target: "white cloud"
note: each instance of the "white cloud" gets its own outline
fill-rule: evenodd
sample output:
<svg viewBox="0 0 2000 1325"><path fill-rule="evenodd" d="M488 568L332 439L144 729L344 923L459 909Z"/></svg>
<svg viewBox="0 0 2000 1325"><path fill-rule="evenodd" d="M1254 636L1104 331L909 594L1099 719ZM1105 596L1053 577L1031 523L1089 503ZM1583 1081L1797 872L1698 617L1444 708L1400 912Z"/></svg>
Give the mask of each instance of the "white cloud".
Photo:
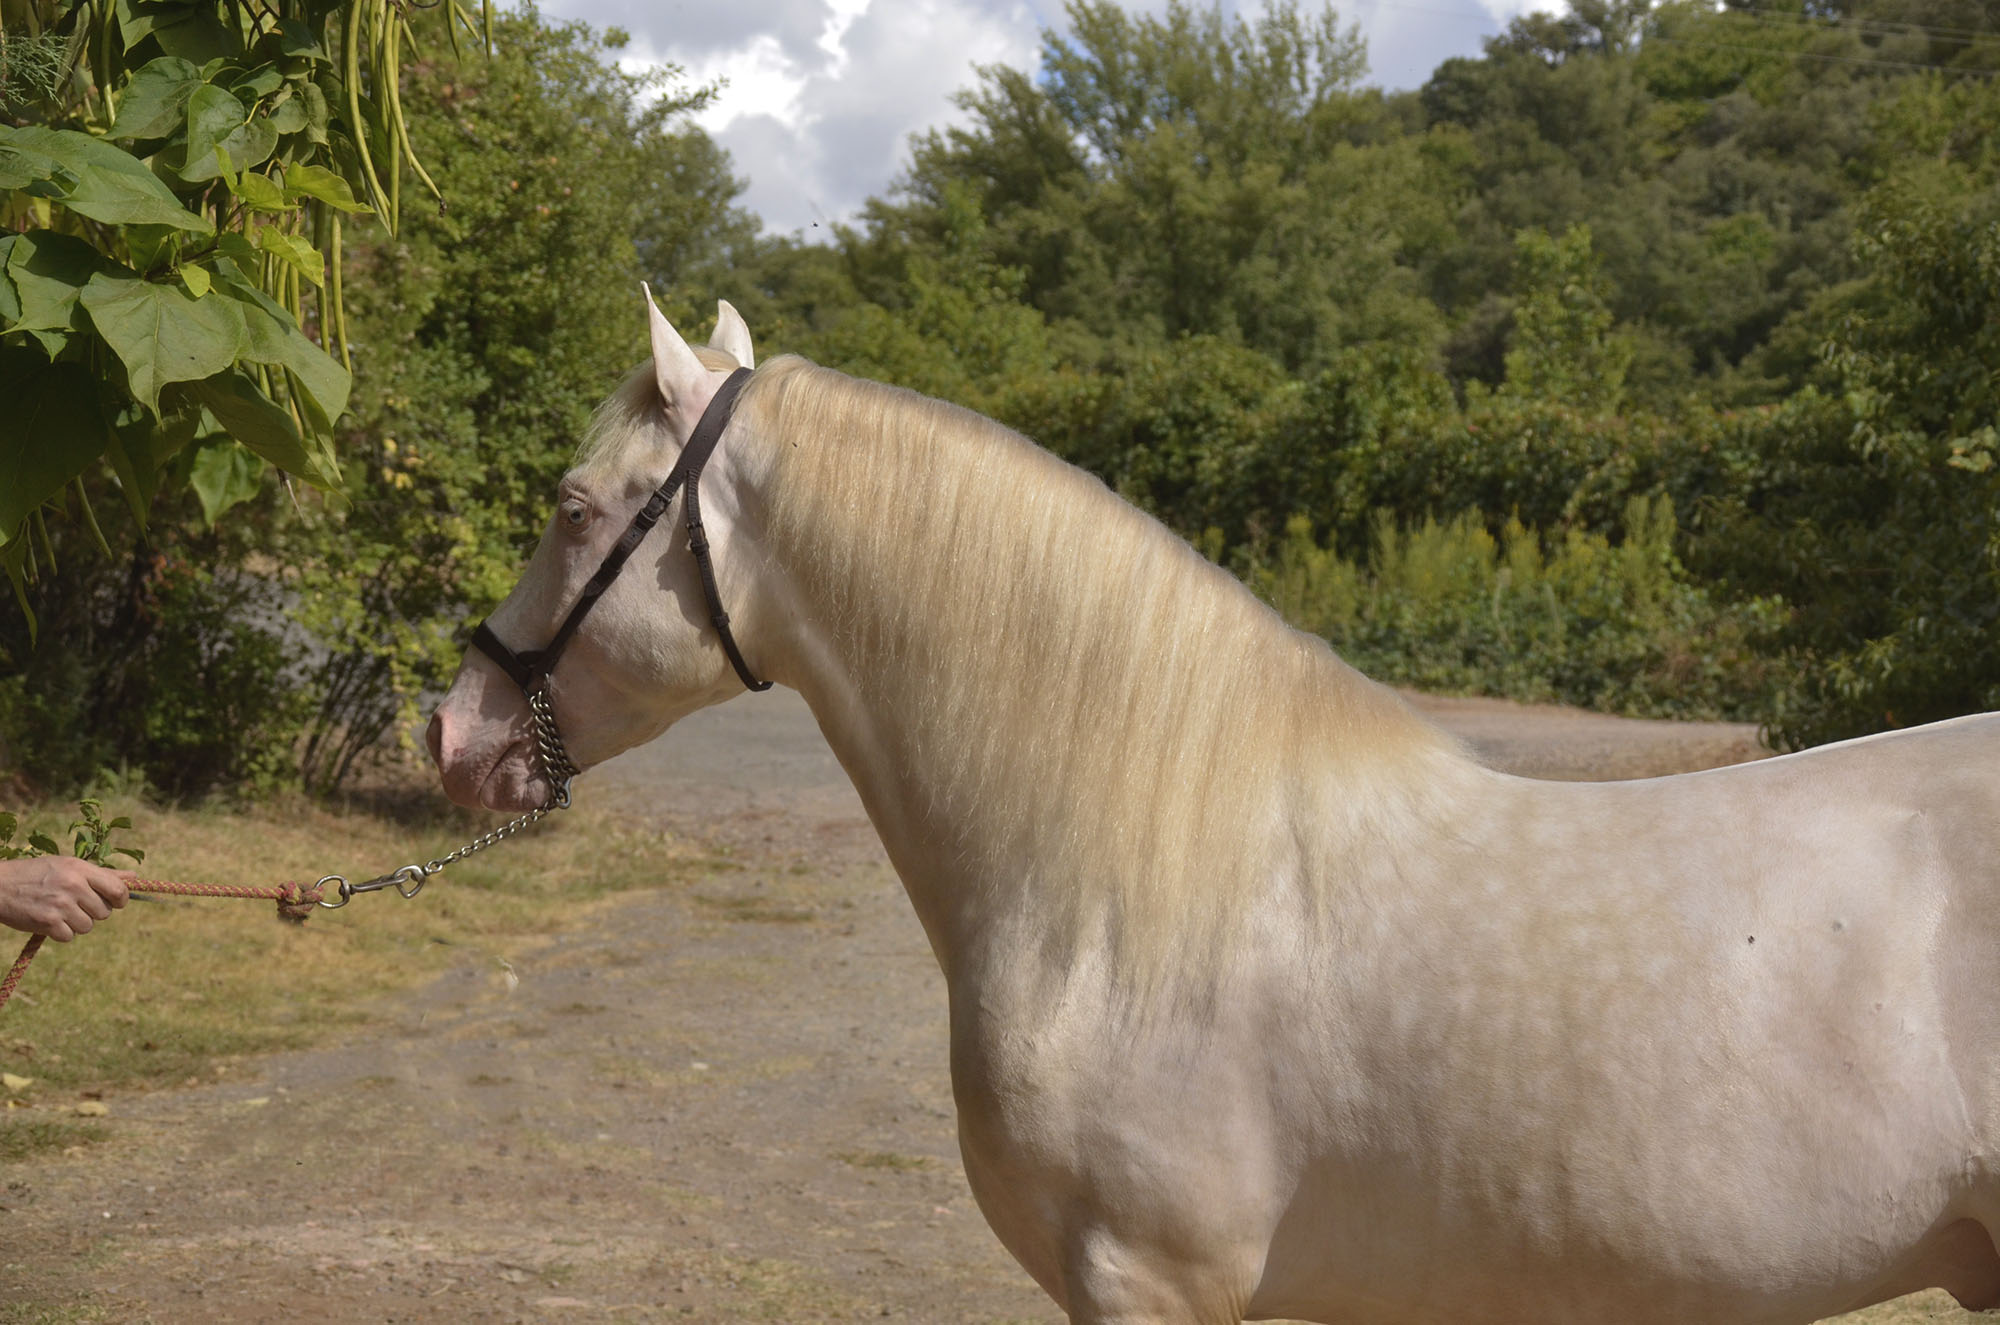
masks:
<svg viewBox="0 0 2000 1325"><path fill-rule="evenodd" d="M1489 6L1470 0L1432 0L1428 3L1407 4L1397 0L1356 0L1341 12L1357 24L1366 40L1370 66L1370 82L1393 90L1420 86L1443 60L1456 56L1478 56L1484 39L1501 31L1509 14L1497 16Z"/></svg>
<svg viewBox="0 0 2000 1325"><path fill-rule="evenodd" d="M1054 0L749 0L726 6L662 6L647 0L546 0L550 15L624 27L634 38L620 61L628 67L680 64L696 83L727 80L727 87L698 120L731 153L736 173L750 182L743 202L775 232L797 231L854 215L866 198L883 193L907 161L909 136L959 119L950 94L974 84L976 64L1036 65L1041 30L1063 18ZM1352 0L1339 6L1343 19L1357 22L1368 42L1372 82L1394 89L1419 86L1446 57L1479 55L1482 41L1528 8L1554 8L1553 0ZM1132 9L1162 10L1163 0L1141 0Z"/></svg>

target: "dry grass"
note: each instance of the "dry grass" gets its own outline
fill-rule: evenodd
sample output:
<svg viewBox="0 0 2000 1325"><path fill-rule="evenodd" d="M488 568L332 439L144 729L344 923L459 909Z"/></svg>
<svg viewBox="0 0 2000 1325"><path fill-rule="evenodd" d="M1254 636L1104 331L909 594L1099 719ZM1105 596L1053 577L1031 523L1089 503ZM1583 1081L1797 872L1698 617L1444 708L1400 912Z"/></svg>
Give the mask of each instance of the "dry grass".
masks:
<svg viewBox="0 0 2000 1325"><path fill-rule="evenodd" d="M565 925L591 899L706 872L705 858L679 841L626 830L605 817L578 809L447 870L409 902L391 892L362 896L342 911L319 911L304 927L281 923L268 902L182 898L133 902L88 936L66 945L46 944L0 1017L0 1069L34 1084L0 1094L0 1156L86 1141L89 1133L49 1122L92 1094L212 1079L238 1056L300 1046L368 1024L383 995L411 988L470 958L503 972L511 956ZM106 808L136 821L126 840L147 850L146 877L238 883L310 880L335 871L359 879L440 853L492 825L489 817L439 811L398 817L297 804L247 811ZM70 817L62 807L43 807L22 819L60 827ZM0 932L0 961L11 962L18 935Z"/></svg>

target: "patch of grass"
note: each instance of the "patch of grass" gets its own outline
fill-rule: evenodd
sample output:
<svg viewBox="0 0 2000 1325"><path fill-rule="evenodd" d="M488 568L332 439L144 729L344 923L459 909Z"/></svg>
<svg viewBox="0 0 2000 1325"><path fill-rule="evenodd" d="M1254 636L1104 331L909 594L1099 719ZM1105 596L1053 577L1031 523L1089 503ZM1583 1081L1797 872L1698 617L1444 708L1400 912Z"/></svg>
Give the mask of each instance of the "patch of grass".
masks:
<svg viewBox="0 0 2000 1325"><path fill-rule="evenodd" d="M929 1170L936 1167L936 1162L928 1157L906 1155L890 1152L850 1152L836 1152L834 1158L852 1167L867 1169L908 1172Z"/></svg>
<svg viewBox="0 0 2000 1325"><path fill-rule="evenodd" d="M46 1301L14 1300L0 1302L0 1325L66 1325L127 1319L111 1308L79 1303L58 1304Z"/></svg>
<svg viewBox="0 0 2000 1325"><path fill-rule="evenodd" d="M37 1079L43 1095L212 1080L241 1055L296 1048L368 1024L383 995L410 988L470 959L502 962L573 923L590 903L614 893L705 873L709 862L690 846L627 828L610 816L580 810L553 817L529 833L449 868L409 902L388 891L358 897L344 910L320 910L302 927L280 922L271 903L181 897L132 904L77 942L45 945L0 1017L0 1069ZM147 849L144 877L231 883L313 880L335 871L362 880L402 862L426 860L492 826L489 817L451 811L417 822L300 803L243 811L115 808L135 819L130 840ZM60 809L32 806L24 821L57 817ZM12 960L14 932L3 931L0 960Z"/></svg>
<svg viewBox="0 0 2000 1325"><path fill-rule="evenodd" d="M790 905L772 899L752 897L721 897L709 895L693 894L693 901L720 913L727 919L740 922L794 924L810 923L817 918L816 912L806 907Z"/></svg>
<svg viewBox="0 0 2000 1325"><path fill-rule="evenodd" d="M36 1117L31 1110L8 1110L0 1119L0 1163L16 1162L44 1154L104 1140L109 1133L102 1124L47 1117Z"/></svg>

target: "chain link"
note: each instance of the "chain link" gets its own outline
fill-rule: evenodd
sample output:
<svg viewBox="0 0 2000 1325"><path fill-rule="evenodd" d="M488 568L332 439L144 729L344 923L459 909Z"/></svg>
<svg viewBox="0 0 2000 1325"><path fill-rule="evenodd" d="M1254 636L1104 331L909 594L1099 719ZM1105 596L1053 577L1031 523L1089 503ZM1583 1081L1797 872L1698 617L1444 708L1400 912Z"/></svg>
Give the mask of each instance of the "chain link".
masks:
<svg viewBox="0 0 2000 1325"><path fill-rule="evenodd" d="M545 684L527 694L536 740L539 768L551 787L548 801L445 855L419 865L411 864L363 883L349 883L343 876L331 875L318 880L321 888L333 887L338 901L320 900L319 905L330 910L342 908L356 895L393 887L403 898L415 898L430 877L457 862L521 832L554 811L571 807L571 784L580 771L566 754Z"/></svg>

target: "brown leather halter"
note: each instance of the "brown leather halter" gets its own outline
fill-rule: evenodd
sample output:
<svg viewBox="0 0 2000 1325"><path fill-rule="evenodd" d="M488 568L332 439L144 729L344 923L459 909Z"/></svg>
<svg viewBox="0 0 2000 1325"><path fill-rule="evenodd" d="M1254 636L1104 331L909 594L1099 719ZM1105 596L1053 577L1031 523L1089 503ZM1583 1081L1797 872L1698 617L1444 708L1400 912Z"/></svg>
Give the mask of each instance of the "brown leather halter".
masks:
<svg viewBox="0 0 2000 1325"><path fill-rule="evenodd" d="M718 590L699 509L698 480L733 413L736 398L751 376L750 369L737 369L723 383L701 417L673 469L645 503L585 586L551 642L542 649L517 653L498 638L486 620L478 624L470 641L520 686L534 711L543 762L558 800L567 801L567 782L577 771L562 748L546 693L550 675L585 617L667 509L677 492L685 488L684 521L712 622L732 666L749 691L769 690L772 682L756 679L735 642Z"/></svg>

